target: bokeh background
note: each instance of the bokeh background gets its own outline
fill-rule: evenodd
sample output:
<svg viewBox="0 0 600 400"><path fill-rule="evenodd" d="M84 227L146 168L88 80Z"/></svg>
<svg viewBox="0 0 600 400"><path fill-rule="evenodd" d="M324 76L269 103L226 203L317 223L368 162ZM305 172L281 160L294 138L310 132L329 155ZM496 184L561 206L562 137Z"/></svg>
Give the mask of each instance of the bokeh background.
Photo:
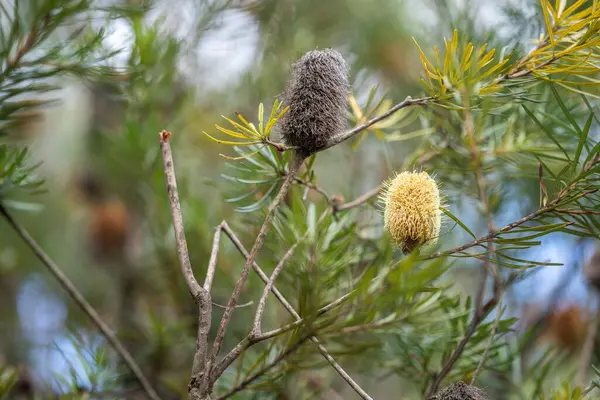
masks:
<svg viewBox="0 0 600 400"><path fill-rule="evenodd" d="M15 215L115 329L147 371L152 382L159 382L171 398L185 398L194 345L195 309L179 272L156 134L164 128L173 132L173 146L192 262L199 277L206 268L214 227L226 219L249 248L258 226L256 213L239 213L231 200L231 182L222 175L229 173L220 153L231 154L230 149L208 140L201 131L214 133L214 124L237 111L253 117L261 101L268 107L284 89L291 64L309 49L333 47L342 52L351 65L352 89L358 99L364 99L374 86L394 101L422 95L420 63L413 36L423 49L438 45L456 29L476 43L487 42L498 49L527 51L544 28L537 0L193 0L157 1L139 18L91 19L87 23L106 30L105 50L118 52L107 60L120 74L118 79L99 83L91 79L60 77L61 90L46 95L56 101L11 131L11 138L30 144L32 159L42 162L38 172L46 181L47 192L34 198L14 198ZM22 391L68 393L75 387L97 390L110 387L124 371L117 361L105 361L114 368L100 368L97 357L111 358L103 339L24 244L0 220L0 365L20 366ZM546 312L550 317L535 345L571 348L590 311L593 296L581 276L581 266L594 250L597 243L553 233L526 256L530 259L565 264L561 267L545 267L514 287L508 293L508 313L522 318L519 329ZM382 141L368 134L357 147L354 140L332 149L315 161L319 185L349 200L378 185L416 149L426 132L418 118L397 131L393 139ZM355 398L332 372L322 367L317 385L310 371L297 374L295 386L284 380L279 398ZM496 213L497 227L517 219L538 203L538 187L516 179L502 182L509 194ZM376 398L420 398L409 383L394 377L372 377L360 372L361 359L349 357L343 363ZM244 261L229 243L222 244L212 301L225 305ZM480 235L486 231L486 222L473 213L473 201L452 191L449 209ZM381 212L375 207L360 209L361 236L377 238L382 235ZM473 294L476 263L466 262L453 268L458 284L454 290ZM252 312L237 310L225 346L233 346L251 324ZM448 246L468 241L468 236L447 226L441 242ZM255 301L262 285L253 276L240 302ZM274 266L278 257L266 247L258 261L267 270ZM69 26L51 40L68 41ZM213 328L222 312L215 308ZM275 311L266 316L276 320Z"/></svg>

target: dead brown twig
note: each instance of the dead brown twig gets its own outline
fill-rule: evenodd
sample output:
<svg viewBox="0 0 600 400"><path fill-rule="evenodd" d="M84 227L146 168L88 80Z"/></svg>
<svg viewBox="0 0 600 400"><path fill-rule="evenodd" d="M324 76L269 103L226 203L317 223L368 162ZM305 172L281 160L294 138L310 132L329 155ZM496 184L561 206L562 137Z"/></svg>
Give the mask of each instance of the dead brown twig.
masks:
<svg viewBox="0 0 600 400"><path fill-rule="evenodd" d="M222 345L225 333L243 286L251 268L255 269L266 284L259 306L250 338L255 337L261 338L260 325L267 295L271 290L299 322L303 320L300 316L274 287L274 280L293 251L292 247L269 280L254 261L261 248L275 211L287 193L304 159L297 155L293 161L277 195L270 205L266 217L250 252L244 252L246 263L227 305L218 330L210 357L208 355L208 330L210 326L211 304L210 290L215 271L221 231L225 231L240 251L243 247L232 232L224 222L218 227L213 240L213 246L204 287L200 286L194 277L189 259L177 189L173 160L169 142L171 133L164 131L159 134L170 205L174 224L176 241L182 272L192 296L199 306L199 325L197 339L197 347L189 386L190 400L204 400L208 398L215 382L225 370L239 355L246 345L245 343L239 345L217 364L216 357ZM372 399L350 377L319 342L317 338L311 335L309 339L315 343L323 356L363 399ZM267 332L265 337L273 337L289 328L283 327L282 330Z"/></svg>

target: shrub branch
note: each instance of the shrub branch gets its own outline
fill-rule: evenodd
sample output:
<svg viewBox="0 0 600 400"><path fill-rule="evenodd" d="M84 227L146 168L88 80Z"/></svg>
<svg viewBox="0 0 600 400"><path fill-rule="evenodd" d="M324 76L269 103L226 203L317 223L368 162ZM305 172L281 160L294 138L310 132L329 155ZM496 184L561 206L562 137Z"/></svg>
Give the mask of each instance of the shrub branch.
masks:
<svg viewBox="0 0 600 400"><path fill-rule="evenodd" d="M0 202L0 213L10 226L27 245L41 262L47 268L77 305L93 322L111 346L119 355L133 374L138 382L151 400L160 400L159 396L143 373L132 356L106 323L102 319L98 313L93 307L85 298L69 278L64 274L62 270L45 252L34 239L8 212Z"/></svg>

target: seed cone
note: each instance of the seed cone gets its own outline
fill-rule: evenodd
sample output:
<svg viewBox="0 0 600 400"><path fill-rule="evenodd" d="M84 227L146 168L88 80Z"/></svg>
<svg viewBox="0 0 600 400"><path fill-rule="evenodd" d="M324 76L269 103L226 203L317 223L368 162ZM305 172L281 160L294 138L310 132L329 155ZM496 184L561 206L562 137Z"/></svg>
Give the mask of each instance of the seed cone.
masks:
<svg viewBox="0 0 600 400"><path fill-rule="evenodd" d="M480 389L476 387L468 385L463 382L458 382L446 388L428 400L486 400L488 399L484 392Z"/></svg>
<svg viewBox="0 0 600 400"><path fill-rule="evenodd" d="M418 246L432 244L436 242L439 235L441 221L439 189L436 182L425 172L402 172L386 183L380 199L385 205L384 218L385 226L394 240L401 248L404 253L408 253Z"/></svg>
<svg viewBox="0 0 600 400"><path fill-rule="evenodd" d="M346 125L346 113L348 104L349 86L348 76L349 72L348 66L340 53L332 49L308 51L293 67L292 76L284 96L284 104L291 107L282 119L280 127L283 139L287 145L298 147L303 154L308 155L325 147L331 137L342 133Z"/></svg>

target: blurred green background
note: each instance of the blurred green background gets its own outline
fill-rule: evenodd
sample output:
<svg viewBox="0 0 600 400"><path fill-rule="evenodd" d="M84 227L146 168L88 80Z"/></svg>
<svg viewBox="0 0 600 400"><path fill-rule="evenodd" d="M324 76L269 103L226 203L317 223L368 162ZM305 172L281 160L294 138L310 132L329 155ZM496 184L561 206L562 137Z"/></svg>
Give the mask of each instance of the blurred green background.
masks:
<svg viewBox="0 0 600 400"><path fill-rule="evenodd" d="M165 399L185 398L195 341L196 310L179 271L158 145L158 133L165 128L173 133L173 148L192 264L199 278L204 275L215 225L226 219L249 249L259 225L261 212L240 213L229 199L243 194L223 174L231 173L220 153L232 155L231 149L208 140L201 132L215 133L214 125L237 111L254 120L259 102L268 109L283 91L293 62L310 49L333 47L342 52L350 64L353 94L363 101L374 86L395 102L422 95L420 62L413 36L425 50L440 44L457 29L472 41L507 50L526 51L544 28L537 1L435 0L188 0L142 2L131 0L122 6L149 6L147 10L111 19L93 13L58 30L49 40L68 44L69 34L80 28L105 30L103 52L119 51L103 62L116 72L108 79L86 76L54 78L62 90L38 96L59 100L9 129L10 140L31 144L31 158L42 163L38 172L46 181L47 192L32 199L23 195L12 200L16 216L122 338ZM119 391L136 385L127 380L127 373L86 318L21 241L0 220L0 365L20 366L21 392L8 395L18 398L32 388L38 393L70 393L78 389ZM317 157L315 169L320 187L349 201L381 183L420 146L426 123L418 117L393 133L398 140L379 140L371 133L357 147L355 138ZM568 310L557 312L558 326L578 328L578 316L587 313L588 291L577 271L566 286L559 268L550 267L510 291L509 315L531 317L546 307L558 284L567 287L559 303ZM268 391L244 394L238 398L327 399L357 398L322 361L311 368L283 373ZM376 399L420 398L411 380L379 375L368 367L369 353L342 354L339 360ZM578 266L588 256L595 243L583 244L561 234L548 236L530 257ZM508 196L496 213L498 226L514 220L538 202L538 188L524 180L501 181ZM228 240L222 240L213 296L213 302L225 305L244 262ZM480 234L486 231L486 222L471 211L475 205L456 188L446 192L451 211ZM356 213L361 238L381 238L381 211L368 206ZM246 334L253 318L253 306L236 311L224 347L231 348ZM453 268L459 284L453 290L472 294L476 277L471 260ZM268 272L275 266L284 245L271 235L257 261ZM255 302L263 284L252 275L239 303ZM569 348L571 339L549 329L546 342ZM469 238L462 231L442 236L443 245L460 244ZM274 328L283 317L275 306L267 310L268 326ZM294 272L286 271L282 276L283 287L294 285ZM222 309L213 309L213 330L217 328ZM113 398L139 398L136 390ZM254 200L265 194L257 191Z"/></svg>

